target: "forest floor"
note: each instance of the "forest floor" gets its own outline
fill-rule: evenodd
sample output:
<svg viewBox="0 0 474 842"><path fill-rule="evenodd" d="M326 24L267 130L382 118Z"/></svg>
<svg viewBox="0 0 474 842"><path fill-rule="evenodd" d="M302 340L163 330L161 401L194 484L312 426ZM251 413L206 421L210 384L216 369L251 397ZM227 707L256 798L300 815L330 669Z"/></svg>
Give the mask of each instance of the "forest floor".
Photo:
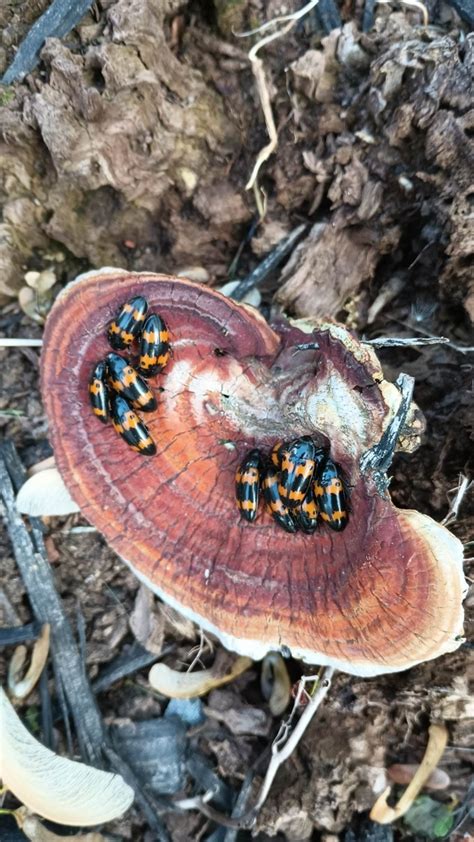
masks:
<svg viewBox="0 0 474 842"><path fill-rule="evenodd" d="M308 226L289 259L262 284L262 311L269 318L280 313L336 319L366 338L444 336L451 344L379 350L388 380L403 371L416 378L415 398L425 415L428 428L417 453L395 457L390 494L399 507L417 509L440 521L446 514L461 475L472 476L472 405L469 391L472 375L470 319L474 314L472 203L474 37L448 4L428 3L431 24L421 26L419 10L379 7L363 32L363 4L344 0L339 9L342 29L313 13L260 53L279 142L258 175L266 215L259 221L255 192L244 188L267 135L247 50L253 45L233 35L298 6L273 0L202 3L183 0L100 0L67 37L46 43L38 67L21 82L0 89L0 179L3 213L0 247L0 332L7 337L41 337L44 317L59 290L80 271L102 266L179 273L214 286L249 274L284 236L301 224ZM326 702L296 752L280 772L254 832L256 839L384 842L436 838L433 818L440 803L447 813L466 801L473 757L467 717L469 644L454 653L398 675L363 680L339 673ZM139 585L133 575L79 515L46 521L46 546L66 613L76 625L78 605L85 621L86 665L91 682L133 643L132 617ZM223 799L231 804L248 770L278 730L259 688L258 663L225 690L214 690L202 707L203 721L188 736L189 745L225 785ZM430 721L446 721L450 740L440 766L450 775L446 790L429 794L420 826L406 822L377 830L366 822L380 769L421 760ZM39 386L39 353L33 348L1 350L0 428L15 444L27 469L51 453ZM167 702L149 691L146 668L97 694L106 724L161 717ZM4 591L0 607L5 626L31 622L31 610L6 533L0 536ZM31 0L0 9L0 72L8 66L15 48L48 2ZM151 607L161 648L172 646L167 663L190 662L198 633L164 612L157 600ZM194 811L164 816L171 841L224 839L210 820ZM133 811L107 829L114 839L152 840L142 815ZM451 530L466 546L466 576L472 575L472 505L467 497ZM31 722L37 714L38 700L33 694L27 705ZM52 282L41 292L36 274L47 272ZM472 596L465 633L472 632ZM466 824L451 838L466 839ZM236 713L227 723L221 711Z"/></svg>

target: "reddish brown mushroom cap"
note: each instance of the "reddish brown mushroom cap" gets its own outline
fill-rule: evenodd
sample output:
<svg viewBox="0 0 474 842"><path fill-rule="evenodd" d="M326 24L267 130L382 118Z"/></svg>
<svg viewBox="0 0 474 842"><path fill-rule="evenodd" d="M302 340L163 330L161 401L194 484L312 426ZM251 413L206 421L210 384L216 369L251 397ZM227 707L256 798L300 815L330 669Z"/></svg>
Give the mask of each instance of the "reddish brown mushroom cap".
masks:
<svg viewBox="0 0 474 842"><path fill-rule="evenodd" d="M370 475L362 476L358 463L363 453L378 442L401 401L397 389L385 381L375 355L340 326L281 322L271 328L255 310L238 304L207 288L173 277L105 270L80 277L60 295L47 321L42 359L42 387L57 464L70 492L88 520L102 532L111 546L156 593L218 636L227 647L259 659L270 649L288 647L293 655L314 663L330 663L350 673L365 675L401 670L457 648L462 628L462 545L449 531L417 512L397 510L389 499L380 496ZM234 499L234 471L245 453L255 446L268 451L276 440L305 434L313 435L320 444L330 444L333 457L342 467L351 492L349 525L341 534L323 528L314 535L287 535L263 510L252 526L240 519ZM99 424L89 409L87 387L93 365L109 352L105 328L122 303L133 295L144 295L169 326L173 357L163 373L149 380L158 396L158 411L145 419L158 448L158 456L146 459L130 450L111 428ZM410 450L421 425L413 412L410 430L403 431ZM318 341L320 350L297 351L296 344Z"/></svg>

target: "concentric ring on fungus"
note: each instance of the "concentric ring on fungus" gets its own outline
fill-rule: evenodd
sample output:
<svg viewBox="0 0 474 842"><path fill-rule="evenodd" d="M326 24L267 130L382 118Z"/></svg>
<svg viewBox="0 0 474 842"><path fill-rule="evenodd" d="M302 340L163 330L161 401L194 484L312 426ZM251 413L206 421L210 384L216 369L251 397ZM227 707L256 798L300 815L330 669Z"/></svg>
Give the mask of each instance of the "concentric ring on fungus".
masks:
<svg viewBox="0 0 474 842"><path fill-rule="evenodd" d="M401 402L397 388L384 380L376 355L340 325L281 321L270 327L254 308L238 304L210 289L175 277L110 269L81 276L60 294L47 321L42 358L42 388L57 465L74 500L119 556L162 598L220 638L225 647L256 659L287 646L294 657L365 676L402 670L457 648L462 628L462 545L448 530L416 511L401 511L378 493L372 475L360 475L360 456L378 442ZM234 472L247 451L257 447L268 453L276 440L310 434L320 446L330 444L332 456L342 468L350 491L350 520L342 534L322 527L315 535L287 534L262 510L253 525L240 519L234 496ZM159 451L156 457L145 459L128 448L110 427L98 423L88 404L88 383L93 366L109 352L106 329L122 303L135 295L146 296L150 310L162 315L170 331L172 356L164 372L149 381L158 398L158 411L147 415L147 425ZM413 451L421 425L413 411L403 431L404 448ZM319 350L294 351L296 344L318 342Z"/></svg>

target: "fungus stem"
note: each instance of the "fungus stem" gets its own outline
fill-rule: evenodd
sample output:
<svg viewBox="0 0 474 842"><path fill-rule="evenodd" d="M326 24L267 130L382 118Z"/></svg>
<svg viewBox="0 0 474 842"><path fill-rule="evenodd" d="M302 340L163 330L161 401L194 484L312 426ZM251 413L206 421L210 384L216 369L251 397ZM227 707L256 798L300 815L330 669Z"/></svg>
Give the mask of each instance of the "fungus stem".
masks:
<svg viewBox="0 0 474 842"><path fill-rule="evenodd" d="M37 683L44 668L48 657L50 644L50 625L46 623L42 626L39 637L34 644L30 666L26 673L23 676L23 669L26 659L27 654L25 646L21 645L15 650L10 662L8 672L8 687L10 692L16 700L26 698L31 692Z"/></svg>

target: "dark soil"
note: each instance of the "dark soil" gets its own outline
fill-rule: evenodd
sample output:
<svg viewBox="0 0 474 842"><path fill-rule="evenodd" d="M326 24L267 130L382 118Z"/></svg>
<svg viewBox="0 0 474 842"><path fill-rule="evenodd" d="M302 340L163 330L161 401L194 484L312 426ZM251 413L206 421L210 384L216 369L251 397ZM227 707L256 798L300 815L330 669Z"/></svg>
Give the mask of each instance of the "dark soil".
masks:
<svg viewBox="0 0 474 842"><path fill-rule="evenodd" d="M314 15L262 52L279 138L278 149L262 167L259 180L267 196L266 217L249 236L256 214L254 195L244 189L257 155L267 138L244 41L232 35L283 12L280 2L253 0L205 3L176 0L101 0L68 37L46 43L39 67L22 82L0 90L0 185L3 215L0 243L0 332L7 337L41 337L43 317L60 288L82 270L105 265L185 274L215 286L225 282L239 246L243 245L235 274L243 277L291 230L304 221L309 228L283 269L265 281L263 311L336 318L366 337L444 335L454 344L379 351L389 380L404 371L416 377L415 399L427 418L427 432L417 453L395 458L391 492L396 505L420 510L441 521L461 475L472 476L472 404L469 391L472 374L470 316L474 316L473 148L474 37L448 5L428 3L436 24L421 28L417 11L392 12L379 6L374 28L361 33L362 4L342 3L343 28L324 37ZM423 755L430 721L446 721L451 739L441 764L451 777L448 788L431 796L445 805L463 803L472 771L467 692L469 645L455 653L402 674L365 681L339 674L329 698L295 754L280 773L258 821L256 839L346 841L376 838L364 822L380 788L381 773L393 763L417 763ZM47 547L60 595L75 626L79 607L85 622L87 671L91 681L135 639L129 624L139 583L78 515L46 522ZM190 750L207 759L232 796L277 729L259 689L259 663L227 689L210 695L204 724L191 729ZM3 433L14 441L27 468L51 454L38 384L39 357L36 349L1 349L0 423ZM163 713L167 702L150 691L145 669L99 694L100 709L108 725L123 719L141 721ZM49 4L30 1L19 5L10 1L0 12L0 72L6 67L29 26ZM31 610L5 534L0 537L4 588L1 608L6 626L31 622ZM190 662L197 635L153 605L160 647L174 646L166 663ZM171 840L224 839L212 834L216 825L196 813L166 815ZM54 271L57 283L28 308L24 303L25 273L47 269ZM108 828L116 839L152 839L138 810ZM218 714L225 707L244 720L250 706L262 710L261 728L235 733ZM452 528L472 558L472 505L467 497ZM433 838L400 822L379 840ZM22 713L37 714L38 697L33 694ZM60 722L56 734L59 749L66 749ZM293 680L301 674L300 665L289 663Z"/></svg>

